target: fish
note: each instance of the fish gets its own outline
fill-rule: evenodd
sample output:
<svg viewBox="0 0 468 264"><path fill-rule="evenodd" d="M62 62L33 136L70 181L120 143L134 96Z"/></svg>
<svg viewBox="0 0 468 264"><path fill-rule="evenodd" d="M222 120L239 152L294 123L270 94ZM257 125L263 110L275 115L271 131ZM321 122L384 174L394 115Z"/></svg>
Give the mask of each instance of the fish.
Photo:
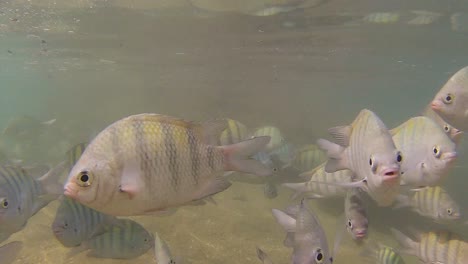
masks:
<svg viewBox="0 0 468 264"><path fill-rule="evenodd" d="M227 124L228 124L227 128L222 131L220 136L219 139L218 145L229 145L233 144L238 143L247 139L248 139L249 134L248 129L245 125L238 121L231 119L227 119Z"/></svg>
<svg viewBox="0 0 468 264"><path fill-rule="evenodd" d="M311 210L307 208L304 198L302 199L296 213L296 218L283 211L276 209L272 209L273 215L278 223L281 225L288 235L293 234L293 253L291 259L291 264L312 264L316 263L325 264L329 264L333 262L333 258L330 253L326 235L319 221Z"/></svg>
<svg viewBox="0 0 468 264"><path fill-rule="evenodd" d="M346 227L353 240L359 241L367 237L368 225L369 223L367 213L366 205L361 193L362 192L359 188L355 188L349 190L346 195L345 200L345 213Z"/></svg>
<svg viewBox="0 0 468 264"><path fill-rule="evenodd" d="M430 106L427 106L423 112L422 115L430 118L440 126L442 127L444 131L452 140L456 145L459 145L463 135L463 131L460 130L454 127L449 124L444 120L436 113L432 110Z"/></svg>
<svg viewBox="0 0 468 264"><path fill-rule="evenodd" d="M359 187L365 190L376 203L381 207L386 207L391 205L395 200L399 192L400 182L400 165L403 159L401 152L397 150L390 134L386 126L375 113L367 109L362 109L351 125L331 128L328 130L337 142L337 144L324 139L319 139L316 144L322 149L327 152L328 159L325 168L325 172L330 173L345 169L351 170L356 176L357 181L349 184L341 184L341 186L355 187Z"/></svg>
<svg viewBox="0 0 468 264"><path fill-rule="evenodd" d="M23 229L26 225L29 219L41 209L51 202L59 197L63 186L57 181L64 169L64 164L61 163L53 168L43 176L37 179L27 174L27 172L18 166L0 166L0 223L0 242L5 241L10 235Z"/></svg>
<svg viewBox="0 0 468 264"><path fill-rule="evenodd" d="M400 20L401 14L397 12L376 12L374 13L370 13L363 17L363 21L370 23L383 24L391 24L396 23Z"/></svg>
<svg viewBox="0 0 468 264"><path fill-rule="evenodd" d="M83 242L81 246L71 249L66 258L70 258L83 251L88 251L87 256L91 257L100 258L125 259L132 259L141 256L154 246L155 241L153 235L146 230L143 226L132 220L128 219L119 219L117 223L107 228L107 231L88 240Z"/></svg>
<svg viewBox="0 0 468 264"><path fill-rule="evenodd" d="M280 147L286 143L286 141L281 132L280 129L274 126L264 126L256 129L253 133L252 137L268 136L272 139L270 141L264 149L265 152L268 153Z"/></svg>
<svg viewBox="0 0 468 264"><path fill-rule="evenodd" d="M293 201L299 197L304 196L308 198L321 198L340 197L344 197L348 189L337 185L327 184L330 183L349 183L353 182L354 176L353 172L349 170L342 170L331 173L327 173L325 170L325 162L314 169L300 174L299 177L307 179L310 181L299 183L283 183L282 186L284 186L295 191L291 198Z"/></svg>
<svg viewBox="0 0 468 264"><path fill-rule="evenodd" d="M65 247L75 247L81 245L82 242L90 239L101 232L106 226L114 224L117 220L117 218L113 216L107 215L87 207L69 198L63 197L57 210L55 218L51 226L51 228L56 239Z"/></svg>
<svg viewBox="0 0 468 264"><path fill-rule="evenodd" d="M71 147L66 153L67 160L67 164L71 170L72 168L76 163L79 159L86 148L88 144L87 142L81 142L83 143L79 143Z"/></svg>
<svg viewBox="0 0 468 264"><path fill-rule="evenodd" d="M257 247L256 250L258 259L264 264L273 264L272 260L269 257L261 248Z"/></svg>
<svg viewBox="0 0 468 264"><path fill-rule="evenodd" d="M450 18L451 25L451 29L456 32L468 32L468 13L466 12L457 12L453 14L452 14Z"/></svg>
<svg viewBox="0 0 468 264"><path fill-rule="evenodd" d="M435 220L453 220L460 219L461 215L461 211L460 207L454 199L449 194L446 190L439 186L429 187L411 190L414 194L410 196L401 194L398 196L395 208L410 207L414 211L423 216L429 217Z"/></svg>
<svg viewBox="0 0 468 264"><path fill-rule="evenodd" d="M175 264L177 263L175 259L172 256L168 246L167 245L164 240L162 240L158 234L159 233L155 233L154 236L154 254L155 254L154 258L157 264Z"/></svg>
<svg viewBox="0 0 468 264"><path fill-rule="evenodd" d="M436 113L453 126L463 131L468 131L468 65L455 73L436 94L431 103L431 107Z"/></svg>
<svg viewBox="0 0 468 264"><path fill-rule="evenodd" d="M440 13L423 10L414 10L410 12L415 15L417 16L407 22L407 24L412 25L429 25L434 23L440 19L443 15Z"/></svg>
<svg viewBox="0 0 468 264"><path fill-rule="evenodd" d="M38 134L42 133L53 124L56 122L56 119L53 119L45 121L40 121L33 117L26 115L20 115L22 116L15 117L9 120L6 125L3 131L4 136L18 141L25 140L29 140L32 138L37 138Z"/></svg>
<svg viewBox="0 0 468 264"><path fill-rule="evenodd" d="M391 130L392 137L395 144L405 158L401 163L400 174L401 172L401 184L417 187L424 186L437 186L448 175L451 168L452 168L457 157L456 145L434 121L427 117L421 116L411 118L399 126Z"/></svg>
<svg viewBox="0 0 468 264"><path fill-rule="evenodd" d="M398 252L393 248L374 241L369 241L360 255L369 261L369 263L382 264L405 264L405 262Z"/></svg>
<svg viewBox="0 0 468 264"><path fill-rule="evenodd" d="M229 188L231 184L223 175L226 171L238 171L267 177L272 171L250 157L264 148L268 144L270 136L257 137L231 145L223 146L209 145L210 141L215 145L220 132L226 127L225 121L212 121L200 124L165 115L153 114L137 114L116 121L103 130L92 140L70 172L64 187L64 195L76 200L86 206L106 214L117 216L146 215L157 214L173 208L206 198Z"/></svg>
<svg viewBox="0 0 468 264"><path fill-rule="evenodd" d="M421 262L435 264L466 264L466 260L468 259L468 243L459 239L458 235L443 230L426 232L427 233L416 232L417 239L414 240L398 230L391 228L392 233L401 247L400 253L418 257Z"/></svg>
<svg viewBox="0 0 468 264"><path fill-rule="evenodd" d="M4 245L0 247L0 263L5 264L9 264L14 262L19 252L23 247L23 242L18 241L14 241Z"/></svg>
<svg viewBox="0 0 468 264"><path fill-rule="evenodd" d="M273 199L277 197L278 195L278 191L276 186L275 183L272 182L267 180L267 181L264 185L264 195L269 199Z"/></svg>
<svg viewBox="0 0 468 264"><path fill-rule="evenodd" d="M315 168L326 161L327 159L326 153L320 149L317 145L313 144L309 144L301 147L297 152L295 158L292 163L292 166L302 172L309 171Z"/></svg>

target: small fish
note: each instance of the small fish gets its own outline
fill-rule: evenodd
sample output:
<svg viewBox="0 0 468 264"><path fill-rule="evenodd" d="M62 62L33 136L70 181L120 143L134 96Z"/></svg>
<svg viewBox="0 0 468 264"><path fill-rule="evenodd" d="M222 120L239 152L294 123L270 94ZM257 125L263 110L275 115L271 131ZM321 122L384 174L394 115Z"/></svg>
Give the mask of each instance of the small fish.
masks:
<svg viewBox="0 0 468 264"><path fill-rule="evenodd" d="M14 241L4 245L0 247L0 263L3 264L9 264L13 262L16 258L19 252L22 248L23 246L23 242L18 241Z"/></svg>
<svg viewBox="0 0 468 264"><path fill-rule="evenodd" d="M360 189L355 188L348 191L345 198L345 213L346 227L348 231L352 237L355 241L363 239L367 237L368 223L367 211L364 199L363 198Z"/></svg>
<svg viewBox="0 0 468 264"><path fill-rule="evenodd" d="M439 91L435 96L431 104L431 108L450 124L463 131L468 131L468 65L455 73Z"/></svg>
<svg viewBox="0 0 468 264"><path fill-rule="evenodd" d="M342 170L331 173L327 173L325 170L325 162L314 169L310 171L305 172L299 175L302 178L306 178L310 179L309 181L300 183L285 183L281 185L296 191L292 197L293 200L304 195L309 198L321 198L340 197L344 197L348 189L343 187L327 183L351 183L354 177L353 173L349 170Z"/></svg>
<svg viewBox="0 0 468 264"><path fill-rule="evenodd" d="M37 213L41 209L59 196L63 187L58 182L58 178L63 171L65 166L61 163L46 174L37 179L29 175L21 167L15 166L0 166L0 223L0 242L6 240L10 235L19 231L27 224L28 219Z"/></svg>
<svg viewBox="0 0 468 264"><path fill-rule="evenodd" d="M105 233L95 236L89 240L82 243L82 245L71 250L67 257L71 257L83 251L90 250L87 255L90 257L120 259L132 259L142 255L154 246L154 237L142 226L133 220L127 219L119 219L117 223L109 227Z"/></svg>
<svg viewBox="0 0 468 264"><path fill-rule="evenodd" d="M431 119L443 128L444 132L455 142L458 146L460 142L463 135L463 131L457 129L449 124L444 120L435 112L431 108L429 105L423 112L423 116L429 117Z"/></svg>
<svg viewBox="0 0 468 264"><path fill-rule="evenodd" d="M61 201L54 220L51 227L55 237L65 247L75 247L80 245L84 241L89 240L92 236L96 235L108 225L112 224L118 219L112 216L106 215L95 210L89 208L79 203L72 199L64 197Z"/></svg>
<svg viewBox="0 0 468 264"><path fill-rule="evenodd" d="M460 32L468 32L468 13L466 12L455 12L450 18L451 24L451 28L453 31Z"/></svg>
<svg viewBox="0 0 468 264"><path fill-rule="evenodd" d="M7 124L3 131L3 135L18 141L24 140L28 140L32 138L36 138L38 134L43 133L46 128L55 123L56 119L52 119L47 121L40 121L30 116L24 115L10 119Z"/></svg>
<svg viewBox="0 0 468 264"><path fill-rule="evenodd" d="M155 260L157 264L175 264L177 263L175 259L172 256L170 252L169 248L165 242L159 237L158 233L155 233L154 238L154 247Z"/></svg>
<svg viewBox="0 0 468 264"><path fill-rule="evenodd" d="M468 243L462 240L455 234L445 231L433 231L425 233L417 232L417 240L414 240L397 230L392 228L391 231L401 247L400 253L416 256L422 263L439 264L466 264L466 260L468 259Z"/></svg>
<svg viewBox="0 0 468 264"><path fill-rule="evenodd" d="M229 145L233 144L238 143L247 139L248 137L248 130L246 126L238 121L231 119L227 119L228 126L227 127L220 135L218 145Z"/></svg>
<svg viewBox="0 0 468 264"><path fill-rule="evenodd" d="M442 15L443 14L434 12L422 10L415 10L410 12L416 15L416 17L407 22L407 24L412 25L429 25L434 23L439 20L442 16Z"/></svg>
<svg viewBox="0 0 468 264"><path fill-rule="evenodd" d="M429 217L435 220L450 220L459 219L461 216L461 211L459 206L456 201L451 198L447 191L446 191L441 187L437 186L435 187L428 187L411 190L415 193L411 196L403 195L399 195L397 199L397 203L396 207L398 208L407 206L412 208L412 210L423 216Z"/></svg>
<svg viewBox="0 0 468 264"><path fill-rule="evenodd" d="M364 249L360 254L363 257L367 259L370 263L381 264L405 264L405 261L403 259L395 249L373 241L368 243Z"/></svg>
<svg viewBox="0 0 468 264"><path fill-rule="evenodd" d="M86 148L84 152L69 174L64 194L88 207L110 215L120 216L155 214L211 196L228 188L232 184L222 176L227 171L238 171L266 177L272 171L250 157L264 148L269 143L270 137L257 137L231 145L223 146L210 145L210 141L216 143L220 132L226 128L226 121L198 124L173 117L155 114L140 114L124 118L115 122L99 133Z"/></svg>
<svg viewBox="0 0 468 264"><path fill-rule="evenodd" d="M304 200L302 200L297 211L295 218L289 214L280 210L273 209L272 212L276 220L288 234L294 234L293 245L292 264L323 264L332 263L333 259L328 248L328 242L324 231L320 223L314 214L307 207Z"/></svg>
<svg viewBox="0 0 468 264"><path fill-rule="evenodd" d="M278 191L276 186L275 183L272 182L267 180L267 181L264 186L264 194L268 199L272 199L277 197L278 195Z"/></svg>
<svg viewBox="0 0 468 264"><path fill-rule="evenodd" d="M297 152L295 158L292 163L292 166L302 172L311 170L315 168L326 161L327 159L326 153L322 150L315 144L309 144L300 148Z"/></svg>
<svg viewBox="0 0 468 264"><path fill-rule="evenodd" d="M269 155L275 164L282 169L286 168L291 166L293 160L294 160L296 153L295 148L292 144L288 143L285 143L280 146L270 151Z"/></svg>
<svg viewBox="0 0 468 264"><path fill-rule="evenodd" d="M363 109L351 124L352 125L330 128L329 132L337 142L337 144L324 139L319 139L317 143L321 149L327 151L328 160L325 166L325 172L330 173L345 169L351 170L360 181L341 185L351 187L359 187L365 190L376 202L380 206L390 206L394 201L399 192L400 180L400 164L403 159L401 152L397 150L390 134L386 127L376 114L369 110Z"/></svg>
<svg viewBox="0 0 468 264"><path fill-rule="evenodd" d="M392 137L395 144L405 158L401 163L401 184L410 185L415 187L426 186L434 186L439 184L447 176L455 161L457 156L456 145L434 121L427 117L420 116L411 118L396 128L391 130Z"/></svg>
<svg viewBox="0 0 468 264"><path fill-rule="evenodd" d="M286 142L279 128L272 126L265 126L259 128L255 130L252 137L267 136L271 138L270 142L268 143L264 150L267 153L269 153L277 148L282 146Z"/></svg>
<svg viewBox="0 0 468 264"><path fill-rule="evenodd" d="M376 13L371 13L367 15L363 18L364 21L369 23L384 24L392 24L398 22L400 18L400 13L396 12L374 12Z"/></svg>
<svg viewBox="0 0 468 264"><path fill-rule="evenodd" d="M257 256L260 261L264 264L273 264L272 260L269 257L263 250L258 247L256 248L257 254Z"/></svg>

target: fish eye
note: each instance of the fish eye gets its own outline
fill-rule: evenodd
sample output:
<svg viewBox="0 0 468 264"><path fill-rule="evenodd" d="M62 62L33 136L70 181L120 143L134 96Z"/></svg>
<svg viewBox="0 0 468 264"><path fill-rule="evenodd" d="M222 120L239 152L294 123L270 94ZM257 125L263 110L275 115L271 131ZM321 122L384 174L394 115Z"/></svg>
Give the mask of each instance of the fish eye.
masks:
<svg viewBox="0 0 468 264"><path fill-rule="evenodd" d="M453 213L453 212L451 208L449 208L447 209L447 213L450 217Z"/></svg>
<svg viewBox="0 0 468 264"><path fill-rule="evenodd" d="M352 228L353 225L352 224L351 220L348 220L348 227Z"/></svg>
<svg viewBox="0 0 468 264"><path fill-rule="evenodd" d="M371 156L369 160L369 164L371 167L372 172L375 173L377 170L377 165L373 157Z"/></svg>
<svg viewBox="0 0 468 264"><path fill-rule="evenodd" d="M89 171L83 170L85 171L81 171L77 176L77 180L78 184L82 187L87 187L91 185L92 181L92 175Z"/></svg>
<svg viewBox="0 0 468 264"><path fill-rule="evenodd" d="M399 162L399 164L402 160L402 156L400 152L398 152L397 157L397 162Z"/></svg>
<svg viewBox="0 0 468 264"><path fill-rule="evenodd" d="M323 253L322 254L320 248L317 252L316 256L315 258L317 263L322 263L324 258Z"/></svg>
<svg viewBox="0 0 468 264"><path fill-rule="evenodd" d="M454 95L449 93L444 97L443 101L444 99L444 103L449 104L453 102L454 96Z"/></svg>
<svg viewBox="0 0 468 264"><path fill-rule="evenodd" d="M369 165L372 166L373 165L373 161L371 157L369 160Z"/></svg>
<svg viewBox="0 0 468 264"><path fill-rule="evenodd" d="M2 208L7 209L9 204L8 200L5 198L1 200L0 203L2 207Z"/></svg>
<svg viewBox="0 0 468 264"><path fill-rule="evenodd" d="M445 132L449 132L450 131L450 127L446 124L444 126L444 130Z"/></svg>
<svg viewBox="0 0 468 264"><path fill-rule="evenodd" d="M437 159L438 158L441 156L441 152L439 146L434 146L433 149L433 153Z"/></svg>

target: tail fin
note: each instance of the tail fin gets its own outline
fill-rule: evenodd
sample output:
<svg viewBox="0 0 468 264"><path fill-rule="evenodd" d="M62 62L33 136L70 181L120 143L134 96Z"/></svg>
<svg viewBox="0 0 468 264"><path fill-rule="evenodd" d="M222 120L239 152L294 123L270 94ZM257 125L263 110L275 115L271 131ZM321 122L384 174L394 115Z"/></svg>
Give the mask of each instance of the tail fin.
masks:
<svg viewBox="0 0 468 264"><path fill-rule="evenodd" d="M257 248L257 255L259 259L260 260L265 264L271 264L273 263L266 253L261 249L258 246Z"/></svg>
<svg viewBox="0 0 468 264"><path fill-rule="evenodd" d="M15 241L7 244L1 247L0 248L0 263L5 264L9 264L13 262L16 258L19 252L22 248L23 247L23 243L19 241Z"/></svg>
<svg viewBox="0 0 468 264"><path fill-rule="evenodd" d="M345 149L344 147L324 139L321 139L317 140L317 145L323 150L327 152L328 160L325 166L325 170L327 173L331 173L337 171L345 169L347 169L347 165L343 155L341 154L343 153Z"/></svg>
<svg viewBox="0 0 468 264"><path fill-rule="evenodd" d="M225 159L225 171L236 171L253 174L260 176L267 176L272 174L271 170L263 165L258 161L251 158L254 154L260 151L268 144L270 140L270 136L260 136L262 137L257 137L244 141L235 144L224 146L218 146L222 149Z"/></svg>
<svg viewBox="0 0 468 264"><path fill-rule="evenodd" d="M44 194L62 195L63 193L63 186L59 181L60 177L62 174L67 168L67 164L64 160L56 166L50 170L44 175L38 179L42 187Z"/></svg>
<svg viewBox="0 0 468 264"><path fill-rule="evenodd" d="M291 196L290 200L295 200L302 196L304 193L308 191L307 184L307 182L302 182L304 183L283 183L282 186L286 187L295 191Z"/></svg>

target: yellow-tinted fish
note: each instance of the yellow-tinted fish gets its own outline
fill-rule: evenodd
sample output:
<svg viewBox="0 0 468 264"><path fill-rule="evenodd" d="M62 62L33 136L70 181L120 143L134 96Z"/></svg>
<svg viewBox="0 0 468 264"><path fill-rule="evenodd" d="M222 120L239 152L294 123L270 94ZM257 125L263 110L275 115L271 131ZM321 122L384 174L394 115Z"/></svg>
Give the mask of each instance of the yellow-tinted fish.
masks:
<svg viewBox="0 0 468 264"><path fill-rule="evenodd" d="M88 146L70 173L65 188L65 195L89 207L110 215L138 215L155 213L209 197L228 188L231 184L221 175L226 171L239 171L264 176L271 174L270 170L251 158L255 153L262 150L269 141L270 137L258 137L232 145L216 146L208 144L214 138L216 143L220 131L226 127L224 123L210 123L203 125L168 116L153 114L140 114L118 120L99 133Z"/></svg>
<svg viewBox="0 0 468 264"><path fill-rule="evenodd" d="M397 12L374 12L376 13L371 13L367 15L363 18L363 20L369 23L388 24L390 24L398 22L400 18L400 14Z"/></svg>
<svg viewBox="0 0 468 264"><path fill-rule="evenodd" d="M285 144L285 140L281 132L277 127L271 126L264 126L264 127L257 128L253 134L254 137L263 136L269 136L271 139L265 149L265 152L269 153L269 152L274 150L280 147L284 144Z"/></svg>
<svg viewBox="0 0 468 264"><path fill-rule="evenodd" d="M417 16L406 23L408 24L413 25L427 25L432 24L437 21L443 16L441 15L443 14L434 12L422 10L415 10L411 12Z"/></svg>
<svg viewBox="0 0 468 264"><path fill-rule="evenodd" d="M295 199L303 195L307 197L316 198L324 198L340 196L344 197L347 191L347 188L332 184L335 183L351 183L354 177L352 171L348 170L342 170L331 173L327 173L325 170L325 163L321 165L310 171L305 172L300 175L301 178L307 178L311 180L301 183L284 183L283 186L295 190L296 192L291 199Z"/></svg>
<svg viewBox="0 0 468 264"><path fill-rule="evenodd" d="M228 125L226 129L221 133L219 140L219 145L229 145L243 141L247 139L248 137L248 130L246 126L238 121L231 119L227 119L227 123Z"/></svg>
<svg viewBox="0 0 468 264"><path fill-rule="evenodd" d="M402 248L401 247L400 253L411 255L418 257L423 263L440 264L466 264L468 259L468 243L459 239L457 235L446 231L434 231L418 234L417 240L414 240L405 235L398 230L392 229L393 234Z"/></svg>
<svg viewBox="0 0 468 264"><path fill-rule="evenodd" d="M468 65L454 74L441 89L436 95L431 103L431 108L450 124L463 131L468 131Z"/></svg>
<svg viewBox="0 0 468 264"><path fill-rule="evenodd" d="M302 172L311 170L315 168L326 161L327 157L324 151L320 149L317 145L313 144L309 144L300 148L297 152L295 158L292 163L292 166L296 168Z"/></svg>
<svg viewBox="0 0 468 264"><path fill-rule="evenodd" d="M369 110L363 109L358 115L351 125L331 128L329 129L329 133L333 136L337 144L324 139L319 139L317 143L321 149L327 151L328 160L325 166L325 171L329 173L345 169L351 170L361 182L346 184L342 186L360 187L367 191L370 196L376 201L379 206L389 206L392 204L399 192L400 180L400 164L403 159L402 154L397 150L390 134L386 127L376 114Z"/></svg>
<svg viewBox="0 0 468 264"><path fill-rule="evenodd" d="M372 263L379 264L405 264L405 261L403 259L395 249L374 241L369 241L364 249L360 254L360 255L368 260Z"/></svg>
<svg viewBox="0 0 468 264"><path fill-rule="evenodd" d="M412 208L412 210L424 216L432 218L436 220L450 220L459 219L461 216L461 211L459 206L444 189L438 186L434 187L428 187L419 189L411 190L415 193L411 196L401 195L397 198L397 207L403 207L408 206Z"/></svg>
<svg viewBox="0 0 468 264"><path fill-rule="evenodd" d="M402 153L405 158L401 163L401 183L417 187L424 186L434 186L439 184L441 180L447 176L455 161L457 156L456 147L455 143L446 135L442 128L428 117L419 116L412 118L390 131L393 137L393 140L396 146Z"/></svg>

